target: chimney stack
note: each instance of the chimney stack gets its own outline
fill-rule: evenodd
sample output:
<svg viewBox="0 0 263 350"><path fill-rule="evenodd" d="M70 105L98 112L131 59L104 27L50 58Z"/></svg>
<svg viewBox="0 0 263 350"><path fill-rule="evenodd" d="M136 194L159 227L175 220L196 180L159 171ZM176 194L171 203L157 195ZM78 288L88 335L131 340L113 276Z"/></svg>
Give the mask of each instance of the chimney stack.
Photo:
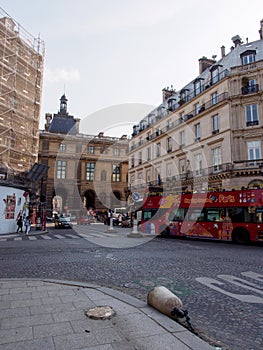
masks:
<svg viewBox="0 0 263 350"><path fill-rule="evenodd" d="M76 132L78 135L79 131L80 123L80 119L78 118L73 119L75 120L75 126Z"/></svg>
<svg viewBox="0 0 263 350"><path fill-rule="evenodd" d="M225 57L225 46L222 46L221 49L221 58Z"/></svg>
<svg viewBox="0 0 263 350"><path fill-rule="evenodd" d="M217 62L216 61L212 59L208 59L207 57L203 56L203 57L199 59L199 74L200 74L208 68L212 66L212 65Z"/></svg>
<svg viewBox="0 0 263 350"><path fill-rule="evenodd" d="M240 36L238 35L235 36L230 39L233 41L233 42L235 46L236 47L242 44L242 41Z"/></svg>
<svg viewBox="0 0 263 350"><path fill-rule="evenodd" d="M260 30L259 31L261 41L263 38L263 18L260 22Z"/></svg>

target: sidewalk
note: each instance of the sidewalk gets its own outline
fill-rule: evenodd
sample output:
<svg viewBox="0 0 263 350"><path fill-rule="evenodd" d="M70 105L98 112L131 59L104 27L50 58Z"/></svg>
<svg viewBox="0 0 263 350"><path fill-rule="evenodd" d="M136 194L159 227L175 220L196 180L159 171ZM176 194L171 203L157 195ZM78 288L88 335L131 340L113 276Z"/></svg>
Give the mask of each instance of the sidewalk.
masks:
<svg viewBox="0 0 263 350"><path fill-rule="evenodd" d="M86 283L54 280L26 279L0 279L0 350L75 350L79 349L92 350L187 350L211 350L216 348L209 345L173 320L157 311L144 302L112 289ZM98 306L110 306L116 313L109 319L96 319L90 318L84 313Z"/></svg>

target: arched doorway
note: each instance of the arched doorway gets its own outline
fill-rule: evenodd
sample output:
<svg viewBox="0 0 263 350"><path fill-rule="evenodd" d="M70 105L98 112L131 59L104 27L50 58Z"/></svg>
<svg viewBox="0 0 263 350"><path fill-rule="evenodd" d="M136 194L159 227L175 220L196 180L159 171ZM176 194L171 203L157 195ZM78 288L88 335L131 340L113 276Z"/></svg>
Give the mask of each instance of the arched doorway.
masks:
<svg viewBox="0 0 263 350"><path fill-rule="evenodd" d="M91 208L95 208L95 192L92 190L87 190L84 194L84 205L87 209Z"/></svg>

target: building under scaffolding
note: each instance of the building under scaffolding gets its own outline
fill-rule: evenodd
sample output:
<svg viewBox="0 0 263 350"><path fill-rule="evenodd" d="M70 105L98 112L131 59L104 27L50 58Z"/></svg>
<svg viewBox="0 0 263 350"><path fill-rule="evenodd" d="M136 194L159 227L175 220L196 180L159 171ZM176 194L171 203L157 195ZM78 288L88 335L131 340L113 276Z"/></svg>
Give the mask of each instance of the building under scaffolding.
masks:
<svg viewBox="0 0 263 350"><path fill-rule="evenodd" d="M43 68L44 62L44 43L39 38L35 38L30 34L0 7L0 171L2 174L12 172L18 173L28 171L37 160L38 150L38 134L40 114L40 106L42 91Z"/></svg>

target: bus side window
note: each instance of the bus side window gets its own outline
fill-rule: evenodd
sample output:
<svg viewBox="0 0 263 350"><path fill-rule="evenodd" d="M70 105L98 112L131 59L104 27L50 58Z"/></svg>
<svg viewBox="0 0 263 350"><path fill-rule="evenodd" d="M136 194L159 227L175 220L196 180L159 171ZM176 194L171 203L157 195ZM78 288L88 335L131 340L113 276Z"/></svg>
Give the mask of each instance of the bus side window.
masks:
<svg viewBox="0 0 263 350"><path fill-rule="evenodd" d="M257 223L262 223L263 221L263 208L257 208L256 211L256 217Z"/></svg>

